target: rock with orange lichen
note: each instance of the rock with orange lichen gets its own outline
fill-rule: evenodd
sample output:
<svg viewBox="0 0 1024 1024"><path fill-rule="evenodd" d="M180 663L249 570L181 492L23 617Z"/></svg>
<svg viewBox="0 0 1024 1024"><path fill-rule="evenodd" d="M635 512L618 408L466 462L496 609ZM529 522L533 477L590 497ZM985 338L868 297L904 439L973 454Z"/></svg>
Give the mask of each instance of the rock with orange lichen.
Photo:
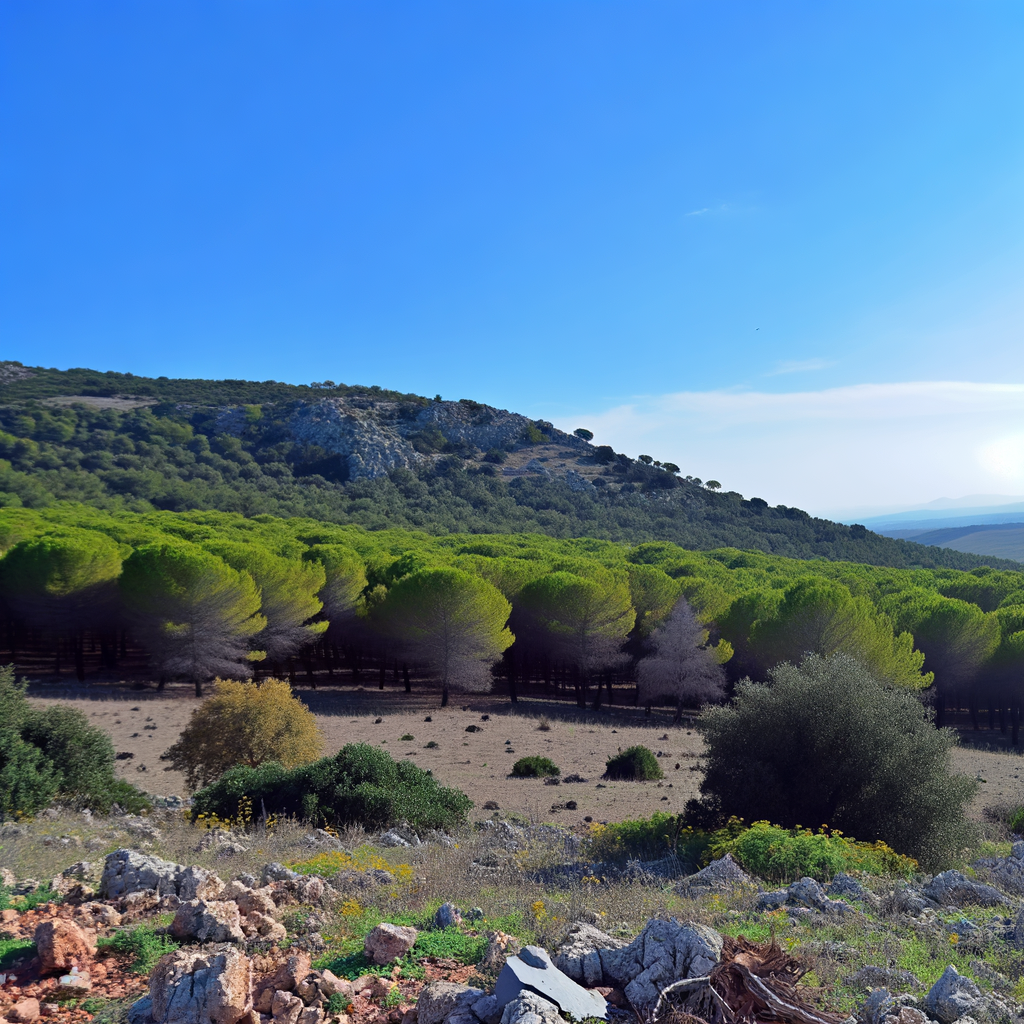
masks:
<svg viewBox="0 0 1024 1024"><path fill-rule="evenodd" d="M86 931L70 920L58 919L44 922L36 928L34 937L40 961L40 969L43 974L53 974L66 972L75 967L81 966L96 953L95 934Z"/></svg>

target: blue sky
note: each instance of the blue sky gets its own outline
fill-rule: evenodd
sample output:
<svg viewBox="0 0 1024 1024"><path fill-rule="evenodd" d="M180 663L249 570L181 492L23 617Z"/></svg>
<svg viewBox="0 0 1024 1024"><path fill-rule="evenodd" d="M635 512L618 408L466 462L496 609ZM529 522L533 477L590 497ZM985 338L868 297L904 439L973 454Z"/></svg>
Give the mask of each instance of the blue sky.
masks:
<svg viewBox="0 0 1024 1024"><path fill-rule="evenodd" d="M582 422L631 455L643 450L745 492L819 511L911 505L947 494L1024 494L1024 390L1024 265L1024 6L1018 3L533 2L60 2L9 0L0 7L0 356L34 364L129 370L139 374L370 383L449 398L470 397L574 426Z"/></svg>

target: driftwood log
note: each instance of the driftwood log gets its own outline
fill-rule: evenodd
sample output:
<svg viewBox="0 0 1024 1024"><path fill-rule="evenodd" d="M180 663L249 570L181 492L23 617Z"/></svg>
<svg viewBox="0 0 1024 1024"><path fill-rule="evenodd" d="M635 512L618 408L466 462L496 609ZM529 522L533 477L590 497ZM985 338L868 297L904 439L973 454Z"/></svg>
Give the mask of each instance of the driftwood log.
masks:
<svg viewBox="0 0 1024 1024"><path fill-rule="evenodd" d="M668 1024L696 1024L700 1020L712 1024L844 1024L846 1015L819 1010L802 998L797 987L807 968L775 943L754 943L742 937L725 939L720 960L708 976L680 980L663 989L650 1020Z"/></svg>

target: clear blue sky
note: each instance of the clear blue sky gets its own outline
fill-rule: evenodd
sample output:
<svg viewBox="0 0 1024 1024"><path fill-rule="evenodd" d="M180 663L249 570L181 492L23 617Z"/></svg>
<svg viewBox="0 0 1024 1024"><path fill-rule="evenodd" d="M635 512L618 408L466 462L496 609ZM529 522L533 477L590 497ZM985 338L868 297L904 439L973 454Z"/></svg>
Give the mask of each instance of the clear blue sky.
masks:
<svg viewBox="0 0 1024 1024"><path fill-rule="evenodd" d="M755 476L728 484L785 500L797 479L756 477L766 451L747 464L722 433L688 444L694 421L650 412L677 409L680 394L706 399L721 392L861 394L850 387L923 382L1024 383L1024 4L1013 2L563 2L159 2L8 0L0 6L0 356L34 364L130 370L137 374L370 383L449 398L469 397L570 424L589 416L618 447L647 444L658 458ZM1024 442L1021 396L971 450L980 475L922 481L921 501L957 487L1018 494L1024 486ZM777 432L772 448L789 465L805 428ZM912 498L879 480L877 464L867 504ZM1008 471L985 478L985 445L1000 445ZM816 451L808 468L826 474L828 452ZM854 503L857 494L835 491L833 503Z"/></svg>

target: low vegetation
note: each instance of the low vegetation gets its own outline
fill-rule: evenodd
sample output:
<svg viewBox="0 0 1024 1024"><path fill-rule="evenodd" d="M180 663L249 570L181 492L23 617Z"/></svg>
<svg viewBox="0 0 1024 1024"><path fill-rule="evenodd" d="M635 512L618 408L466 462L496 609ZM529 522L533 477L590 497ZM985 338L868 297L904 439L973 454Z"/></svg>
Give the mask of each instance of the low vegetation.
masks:
<svg viewBox="0 0 1024 1024"><path fill-rule="evenodd" d="M518 759L513 765L511 773L512 777L523 778L556 777L561 775L561 769L548 757L534 755Z"/></svg>
<svg viewBox="0 0 1024 1024"><path fill-rule="evenodd" d="M635 745L615 755L606 762L605 777L611 780L650 781L665 778L656 756L650 749L642 745Z"/></svg>
<svg viewBox="0 0 1024 1024"><path fill-rule="evenodd" d="M242 764L227 771L214 783L196 793L191 810L195 820L201 815L230 820L236 816L240 804L275 818L291 816L316 824L336 827L357 824L369 829L384 829L403 820L418 828L451 829L463 824L472 804L464 792L440 786L431 774L406 761L395 761L390 755L367 744L349 744L335 755L289 770L277 762L268 762L253 768Z"/></svg>

